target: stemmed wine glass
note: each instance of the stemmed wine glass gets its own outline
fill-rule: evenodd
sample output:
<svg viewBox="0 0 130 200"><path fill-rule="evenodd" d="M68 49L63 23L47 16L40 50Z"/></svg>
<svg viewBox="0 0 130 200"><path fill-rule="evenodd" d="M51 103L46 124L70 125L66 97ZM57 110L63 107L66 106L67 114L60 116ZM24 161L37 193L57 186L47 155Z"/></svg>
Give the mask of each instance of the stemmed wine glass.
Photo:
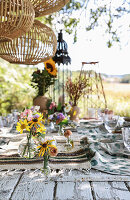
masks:
<svg viewBox="0 0 130 200"><path fill-rule="evenodd" d="M121 129L123 130L122 131L124 143L125 147L130 151L130 127L125 127Z"/></svg>
<svg viewBox="0 0 130 200"><path fill-rule="evenodd" d="M112 133L115 129L117 127L119 116L113 115L114 116L105 115L104 120L105 125L106 129L110 132L108 133Z"/></svg>

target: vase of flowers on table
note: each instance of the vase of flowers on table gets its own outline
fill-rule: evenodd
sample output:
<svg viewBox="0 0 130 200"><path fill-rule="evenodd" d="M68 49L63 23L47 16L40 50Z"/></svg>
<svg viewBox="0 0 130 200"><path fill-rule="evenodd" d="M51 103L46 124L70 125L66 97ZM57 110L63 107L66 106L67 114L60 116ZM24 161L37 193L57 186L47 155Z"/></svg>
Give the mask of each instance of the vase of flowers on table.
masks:
<svg viewBox="0 0 130 200"><path fill-rule="evenodd" d="M57 112L53 114L49 116L48 115L48 120L53 121L55 124L56 122L56 126L57 124L59 128L58 129L58 135L63 135L64 133L64 126L67 125L68 125L68 120L63 113L59 113Z"/></svg>
<svg viewBox="0 0 130 200"><path fill-rule="evenodd" d="M16 130L22 134L24 130L26 133L26 140L22 141L24 142L19 145L19 152L22 157L29 158L29 159L35 156L34 143L32 142L32 138L40 138L40 140L45 137L46 129L43 123L44 123L43 117L41 113L37 111L40 109L38 108L40 107L36 106L30 109L26 109L20 114L20 118L18 122L17 123Z"/></svg>
<svg viewBox="0 0 130 200"><path fill-rule="evenodd" d="M32 88L33 86L37 91L37 97L34 98L33 103L36 107L36 105L40 106L40 110L42 113L45 109L46 111L46 106L48 99L45 95L49 88L49 87L55 83L57 74L57 69L55 65L55 62L51 59L47 60L49 61L44 62L45 67L42 71L38 69L37 70L33 72L32 77L32 81L31 79L32 84Z"/></svg>
<svg viewBox="0 0 130 200"><path fill-rule="evenodd" d="M66 142L65 146L67 150L72 150L70 149L74 148L74 141L71 139L72 131L68 129L64 132L65 139L66 137Z"/></svg>
<svg viewBox="0 0 130 200"><path fill-rule="evenodd" d="M42 172L47 176L50 172L49 162L49 158L50 156L55 157L57 155L58 151L56 146L55 143L53 145L53 142L55 142L55 140L48 140L42 143L42 141L39 146L37 146L39 152L38 156L39 154L39 157L43 157L43 165Z"/></svg>
<svg viewBox="0 0 130 200"><path fill-rule="evenodd" d="M78 122L79 119L80 109L78 106L79 99L86 93L87 93L87 88L89 87L88 80L82 73L81 71L79 75L79 76L73 79L72 78L68 78L67 82L66 83L66 91L70 99L71 105L72 103L72 108L69 114L70 114L70 120L72 120Z"/></svg>

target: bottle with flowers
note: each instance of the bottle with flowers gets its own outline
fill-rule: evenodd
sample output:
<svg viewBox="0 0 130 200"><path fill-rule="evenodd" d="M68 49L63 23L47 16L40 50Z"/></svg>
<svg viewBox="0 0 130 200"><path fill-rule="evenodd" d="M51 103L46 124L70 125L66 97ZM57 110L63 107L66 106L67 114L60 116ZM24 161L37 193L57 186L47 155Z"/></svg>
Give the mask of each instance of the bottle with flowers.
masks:
<svg viewBox="0 0 130 200"><path fill-rule="evenodd" d="M45 62L44 61L44 66L45 66L43 70L42 71L38 69L37 70L33 72L32 77L32 81L31 79L32 84L32 88L33 86L37 91L37 96L34 98L33 103L35 105L36 105L40 106L40 110L42 113L45 109L46 111L46 105L48 98L44 96L47 92L50 86L54 84L56 80L57 74L57 69L55 65L55 62L51 59L49 60Z"/></svg>
<svg viewBox="0 0 130 200"><path fill-rule="evenodd" d="M23 144L21 143L19 147L19 152L22 157L31 158L35 156L35 152L34 148L32 144L32 138L40 138L40 139L45 137L46 129L44 125L44 122L42 114L39 111L39 106L35 106L30 109L26 109L20 114L20 118L18 122L17 123L16 130L22 134L24 130L26 134L26 140Z"/></svg>
<svg viewBox="0 0 130 200"><path fill-rule="evenodd" d="M69 97L70 101L72 104L72 108L70 112L70 119L74 121L78 122L79 119L78 116L80 112L80 110L78 106L79 99L83 96L83 94L87 93L87 88L89 88L88 78L84 75L82 74L82 70L79 75L78 77L77 75L77 77L73 79L69 78L68 79L66 83L66 91Z"/></svg>
<svg viewBox="0 0 130 200"><path fill-rule="evenodd" d="M58 135L63 135L64 133L64 126L67 125L68 125L68 120L63 113L59 113L57 112L53 114L48 117L48 120L52 121L56 123L57 126L58 124L59 130L58 131Z"/></svg>
<svg viewBox="0 0 130 200"><path fill-rule="evenodd" d="M48 140L42 143L42 141L39 146L37 146L39 152L38 156L39 154L39 157L43 157L43 167L42 172L47 176L50 172L50 168L48 164L49 159L50 155L51 157L55 157L57 155L58 151L56 146L54 142L56 141L54 140Z"/></svg>
<svg viewBox="0 0 130 200"><path fill-rule="evenodd" d="M72 131L68 129L68 131L67 129L64 133L65 139L66 137L66 142L65 146L67 149L68 150L72 150L70 149L74 148L74 141L71 139Z"/></svg>

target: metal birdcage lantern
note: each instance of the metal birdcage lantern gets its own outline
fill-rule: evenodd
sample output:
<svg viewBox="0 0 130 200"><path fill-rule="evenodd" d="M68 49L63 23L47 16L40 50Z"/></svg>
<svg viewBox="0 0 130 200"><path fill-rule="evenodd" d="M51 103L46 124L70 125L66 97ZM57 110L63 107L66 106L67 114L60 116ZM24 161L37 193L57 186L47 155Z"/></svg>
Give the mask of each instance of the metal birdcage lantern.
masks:
<svg viewBox="0 0 130 200"><path fill-rule="evenodd" d="M67 79L68 75L69 77L69 72L68 68L65 69L68 69L66 70L64 69L64 65L68 65L66 66L68 67L69 64L71 64L71 59L68 54L68 47L67 43L63 40L63 34L61 29L59 33L58 32L57 48L55 55L53 58L53 59L58 65L58 87L57 85L58 94L57 92L58 97L61 97L61 103L64 104L65 100L65 95L66 97L65 90L65 83ZM56 85L54 88L54 92L56 89ZM70 72L71 74L71 71Z"/></svg>
<svg viewBox="0 0 130 200"><path fill-rule="evenodd" d="M64 66L64 64L66 65L71 64L71 59L68 54L68 47L67 43L63 40L63 34L61 29L59 34L58 32L57 48L55 56L54 55L53 59L58 65L63 64Z"/></svg>

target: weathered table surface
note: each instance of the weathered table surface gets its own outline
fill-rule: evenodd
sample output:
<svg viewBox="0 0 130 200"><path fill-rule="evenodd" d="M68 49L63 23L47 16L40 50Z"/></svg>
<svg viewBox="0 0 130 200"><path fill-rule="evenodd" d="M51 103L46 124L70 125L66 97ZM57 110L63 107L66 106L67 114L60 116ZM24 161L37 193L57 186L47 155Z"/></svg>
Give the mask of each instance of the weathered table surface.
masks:
<svg viewBox="0 0 130 200"><path fill-rule="evenodd" d="M58 200L70 199L81 200L121 200L130 200L130 177L113 175L102 173L95 170L92 170L87 174L81 171L76 170L70 171L61 171L57 173L54 170L47 179L40 170L31 170L7 171L3 170L5 171L0 171L0 200Z"/></svg>
<svg viewBox="0 0 130 200"><path fill-rule="evenodd" d="M73 171L66 170L62 170L58 172L52 171L49 177L45 177L41 171L37 169L38 170L10 170L12 171L4 170L0 170L0 200L68 200L73 200L71 199L80 200L130 200L130 176L113 175L97 171L92 169L88 172L81 170L71 170Z"/></svg>

